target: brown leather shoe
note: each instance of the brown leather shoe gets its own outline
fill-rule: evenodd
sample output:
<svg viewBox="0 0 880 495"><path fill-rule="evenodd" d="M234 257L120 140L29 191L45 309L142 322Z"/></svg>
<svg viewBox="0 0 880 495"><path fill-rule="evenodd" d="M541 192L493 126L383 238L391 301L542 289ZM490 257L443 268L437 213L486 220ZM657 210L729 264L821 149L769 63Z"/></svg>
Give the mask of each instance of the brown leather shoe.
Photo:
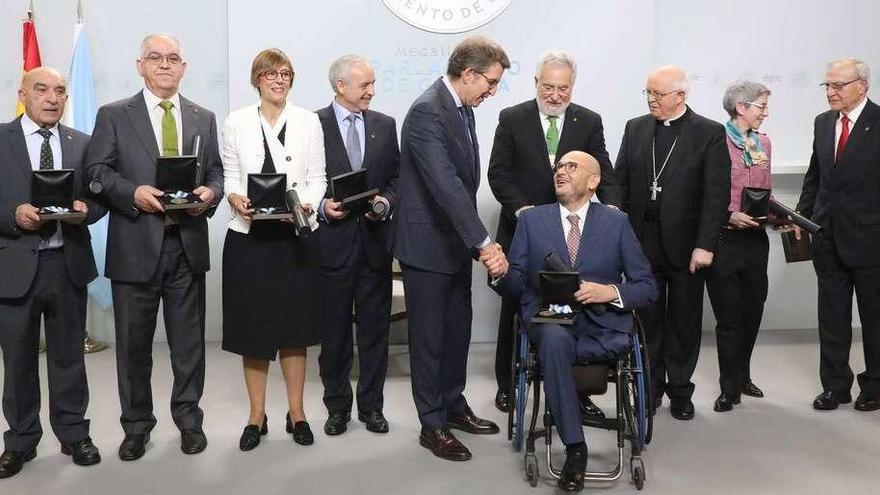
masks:
<svg viewBox="0 0 880 495"><path fill-rule="evenodd" d="M447 427L451 429L455 429L474 434L495 434L500 431L498 426L492 421L480 418L475 415L469 406L465 406L463 412L449 415L447 419Z"/></svg>
<svg viewBox="0 0 880 495"><path fill-rule="evenodd" d="M445 427L439 427L432 430L422 428L419 440L420 445L430 450L436 456L446 460L455 461L466 461L472 458L471 452Z"/></svg>

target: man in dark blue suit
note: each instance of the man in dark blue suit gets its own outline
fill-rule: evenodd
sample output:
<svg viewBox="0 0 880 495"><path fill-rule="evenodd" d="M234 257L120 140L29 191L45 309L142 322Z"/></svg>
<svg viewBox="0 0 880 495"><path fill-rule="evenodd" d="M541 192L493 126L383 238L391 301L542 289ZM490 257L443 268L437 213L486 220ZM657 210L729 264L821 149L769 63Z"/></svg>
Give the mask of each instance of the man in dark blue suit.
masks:
<svg viewBox="0 0 880 495"><path fill-rule="evenodd" d="M329 435L339 435L347 430L353 399L349 377L353 359L352 324L352 305L355 311L359 365L357 395L358 417L370 432L387 433L390 427L382 412L388 356L388 339L391 305L391 256L388 250L388 235L398 179L399 153L395 120L391 117L368 109L374 93L375 73L364 58L354 55L346 55L336 60L330 67L329 78L336 95L330 106L317 111L323 129L327 176L331 177L362 169L366 170L366 186L380 190L373 200L385 207L382 216L372 212L351 214L341 203L333 200L329 187L318 213L323 225L316 231L321 249L321 257L325 323L325 330L319 362L328 417L323 430Z"/></svg>
<svg viewBox="0 0 880 495"><path fill-rule="evenodd" d="M479 152L472 109L494 94L505 69L511 65L501 46L485 38L473 37L460 42L450 56L446 75L430 86L411 106L402 127L400 181L393 224L392 253L400 261L404 274L405 300L407 308L413 396L422 427L419 443L443 459L462 461L470 459L471 452L450 433L449 427L476 434L499 432L496 424L474 416L463 395L472 319L471 294L472 260L480 256L490 271L506 267L506 260L498 244L492 242L477 213L476 194L480 179Z"/></svg>
<svg viewBox="0 0 880 495"><path fill-rule="evenodd" d="M546 396L562 441L566 446L567 458L558 486L566 492L582 490L587 451L581 425L582 418L571 366L576 361L606 361L614 359L629 347L629 336L633 323L631 310L650 304L657 298L657 290L650 266L624 212L590 201L599 185L601 173L598 161L586 152L572 151L563 156L554 167L554 186L558 200L557 204L538 206L522 213L511 245L509 271L492 281L498 291L509 297L518 298L521 304L521 318L527 324L529 337L536 343L544 375ZM606 312L583 311L576 314L573 325L533 324L530 319L539 311L539 297L537 289L538 272L545 269L545 257L551 253L557 254L580 274L582 282L574 297L582 304L606 304L610 306Z"/></svg>

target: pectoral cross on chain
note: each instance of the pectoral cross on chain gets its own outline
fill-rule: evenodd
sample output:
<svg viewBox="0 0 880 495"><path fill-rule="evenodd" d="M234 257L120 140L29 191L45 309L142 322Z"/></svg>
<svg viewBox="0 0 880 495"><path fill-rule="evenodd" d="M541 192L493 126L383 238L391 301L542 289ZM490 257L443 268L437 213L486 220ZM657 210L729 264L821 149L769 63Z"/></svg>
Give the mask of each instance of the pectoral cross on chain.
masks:
<svg viewBox="0 0 880 495"><path fill-rule="evenodd" d="M651 201L656 201L659 192L662 192L662 187L657 185L658 184L657 180L654 180L650 188L651 193L650 197Z"/></svg>

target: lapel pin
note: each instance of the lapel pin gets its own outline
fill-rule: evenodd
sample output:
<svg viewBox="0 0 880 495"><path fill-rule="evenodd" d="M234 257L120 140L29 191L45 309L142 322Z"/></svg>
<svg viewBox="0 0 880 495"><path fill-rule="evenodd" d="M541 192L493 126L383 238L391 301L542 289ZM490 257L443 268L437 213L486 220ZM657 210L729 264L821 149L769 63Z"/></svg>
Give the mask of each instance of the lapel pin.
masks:
<svg viewBox="0 0 880 495"><path fill-rule="evenodd" d="M292 157L288 155L289 156L286 156L285 160L289 162L292 160Z"/></svg>
<svg viewBox="0 0 880 495"><path fill-rule="evenodd" d="M870 126L866 127L865 128L865 132L868 132L870 130Z"/></svg>
<svg viewBox="0 0 880 495"><path fill-rule="evenodd" d="M576 122L577 121L577 117L573 117L572 120Z"/></svg>
<svg viewBox="0 0 880 495"><path fill-rule="evenodd" d="M372 134L370 135L371 139L375 139L375 134Z"/></svg>

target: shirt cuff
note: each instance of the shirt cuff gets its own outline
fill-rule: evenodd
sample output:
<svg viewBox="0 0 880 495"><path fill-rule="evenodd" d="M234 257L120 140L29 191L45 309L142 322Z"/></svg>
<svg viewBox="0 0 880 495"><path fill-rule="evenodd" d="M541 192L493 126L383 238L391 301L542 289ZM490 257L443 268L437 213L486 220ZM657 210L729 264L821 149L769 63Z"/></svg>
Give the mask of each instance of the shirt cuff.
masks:
<svg viewBox="0 0 880 495"><path fill-rule="evenodd" d="M326 217L324 213L324 207L325 203L327 200L326 198L322 198L319 204L317 211L317 215L319 219L325 223L329 223L329 221Z"/></svg>
<svg viewBox="0 0 880 495"><path fill-rule="evenodd" d="M487 236L484 241L477 245L475 248L479 250L484 248L488 246L492 243L491 237Z"/></svg>
<svg viewBox="0 0 880 495"><path fill-rule="evenodd" d="M617 295L615 299L608 303L609 304L618 308L621 309L624 307L622 299L619 288L615 285L612 285Z"/></svg>

